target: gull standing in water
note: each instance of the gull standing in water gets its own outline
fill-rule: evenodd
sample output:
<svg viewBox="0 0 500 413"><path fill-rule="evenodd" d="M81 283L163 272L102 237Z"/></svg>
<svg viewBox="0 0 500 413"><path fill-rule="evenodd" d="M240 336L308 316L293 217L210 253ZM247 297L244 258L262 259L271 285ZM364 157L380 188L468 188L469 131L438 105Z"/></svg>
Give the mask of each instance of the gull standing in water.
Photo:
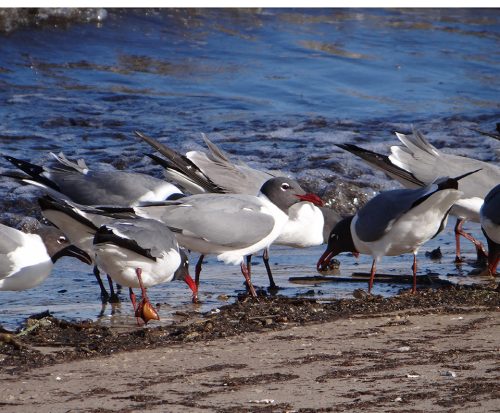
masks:
<svg viewBox="0 0 500 413"><path fill-rule="evenodd" d="M176 272L179 268L186 269L175 235L164 225L155 220L136 218L128 220L114 220L101 226L96 232L93 242L97 265L105 271L118 283L129 287L130 296L134 309L135 316L141 319L146 323L153 319L159 320L159 315L150 302L146 291L148 287L173 280ZM132 288L141 288L141 300L137 304L135 295ZM194 289L194 283L188 273L186 281Z"/></svg>
<svg viewBox="0 0 500 413"><path fill-rule="evenodd" d="M277 177L266 181L262 187L259 196L240 194L202 194L185 197L178 200L128 208L103 208L107 213L118 214L132 212L141 217L155 219L164 223L175 232L180 245L188 249L203 254L215 254L218 259L228 264L240 265L242 273L252 296L257 297L243 258L267 247L280 235L288 219L287 211L293 204L303 201L320 202L315 194L305 194L299 184L292 179ZM195 281L198 286L201 267L201 258L197 264Z"/></svg>
<svg viewBox="0 0 500 413"><path fill-rule="evenodd" d="M152 138L136 131L136 135L162 154L165 158L154 155L147 155L164 167L166 176L193 194L206 193L223 193L257 195L263 184L268 180L278 175L273 173L257 170L243 163L236 164L229 159L227 155L202 133L202 137L210 152L191 151L183 155ZM292 204L287 211L288 220L274 244L283 245L295 248L302 248L320 245L327 242L329 233L333 227L341 218L334 210L323 206L318 197L313 203L306 200ZM270 288L276 288L269 263L269 253L266 247L263 257L270 283ZM247 256L247 267L250 268L250 256Z"/></svg>
<svg viewBox="0 0 500 413"><path fill-rule="evenodd" d="M500 182L500 167L493 164L462 156L447 154L439 150L429 143L421 133L415 130L412 135L395 134L404 145L391 147L391 155L387 156L379 154L351 144L338 144L338 146L360 157L371 165L384 172L407 188L416 188L430 184L440 177L445 176L457 176L472 170L481 170L461 180L458 189L464 193L453 206L451 213L457 217L455 228L456 248L456 263L462 262L460 251L460 235L472 241L476 247L479 260L487 255L481 243L462 229L463 223L467 220L479 222L479 211L486 195L490 189Z"/></svg>
<svg viewBox="0 0 500 413"><path fill-rule="evenodd" d="M318 261L317 266L318 270L322 270L334 256L342 252L351 252L356 255L360 253L372 255L373 259L368 290L371 294L377 263L383 256L393 256L413 252L413 285L412 292L416 293L416 273L417 269L416 256L419 249L423 244L438 234L445 226L450 209L463 194L458 189L458 181L476 171L454 178L442 178L435 183L419 189L401 189L383 192L373 198L353 216L343 219L332 230L327 248Z"/></svg>

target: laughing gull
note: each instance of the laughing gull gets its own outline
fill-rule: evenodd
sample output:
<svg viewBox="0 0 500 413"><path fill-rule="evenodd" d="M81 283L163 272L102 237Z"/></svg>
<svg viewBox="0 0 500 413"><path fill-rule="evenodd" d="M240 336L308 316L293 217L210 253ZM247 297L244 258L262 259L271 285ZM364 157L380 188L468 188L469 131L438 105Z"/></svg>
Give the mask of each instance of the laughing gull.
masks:
<svg viewBox="0 0 500 413"><path fill-rule="evenodd" d="M480 214L481 224L482 230L487 240L488 248L488 268L487 270L490 275L495 275L500 258L500 184L498 184L486 195L483 206L481 207Z"/></svg>
<svg viewBox="0 0 500 413"><path fill-rule="evenodd" d="M26 233L0 223L0 290L15 291L23 290L35 287L44 281L51 273L54 263L63 256L72 256L86 263L91 263L90 257L85 252L71 244L61 231L53 227L40 226L35 233Z"/></svg>
<svg viewBox="0 0 500 413"><path fill-rule="evenodd" d="M81 164L66 164L62 161L65 167L60 167L49 169L9 156L3 157L24 172L28 176L4 175L20 179L22 182L32 184L44 188L46 192L58 198L68 199L82 205L112 205L129 206L136 205L142 202L150 202L161 201L183 194L176 186L165 181L145 174L121 171L92 171ZM60 154L57 160L67 159Z"/></svg>
<svg viewBox="0 0 500 413"><path fill-rule="evenodd" d="M196 282L198 286L202 259L205 254L216 254L218 259L227 264L240 265L242 273L252 296L257 296L251 283L247 267L243 261L243 257L252 254L269 246L280 234L288 219L287 209L302 200L319 203L316 195L305 194L297 182L289 178L277 177L266 181L262 187L259 196L240 194L201 194L189 196L179 200L121 209L103 208L109 213L122 213L130 211L141 217L155 219L164 223L175 232L179 243L186 248L203 254L196 266Z"/></svg>
<svg viewBox="0 0 500 413"><path fill-rule="evenodd" d="M165 175L173 181L177 183L193 194L209 192L220 193L236 193L256 195L267 180L280 175L254 169L243 163L235 164L212 142L202 133L202 137L210 152L191 151L183 155L152 138L135 130L136 135L166 157L165 159L152 155L148 155L165 168Z"/></svg>
<svg viewBox="0 0 500 413"><path fill-rule="evenodd" d="M405 253L412 252L414 256L413 265L413 285L412 292L416 293L416 255L420 247L426 242L435 236L445 227L450 208L463 194L458 189L458 181L473 172L455 178L442 178L435 183L425 187L416 189L401 189L383 192L372 199L353 216L343 219L332 230L327 248L317 263L317 269L321 270L330 262L331 258L342 252L351 252L356 255L360 253L372 255L373 259L368 291L371 292L375 274L377 262L384 256L393 256Z"/></svg>
<svg viewBox="0 0 500 413"><path fill-rule="evenodd" d="M94 254L94 235L101 226L112 222L114 219L104 215L98 210L76 204L70 201L61 199L57 200L47 195L38 199L43 216L62 231L74 245L80 248L86 252L92 257L94 266L94 274L101 288L101 294L107 294L99 275L99 271ZM194 283L187 270L188 261L185 253L181 251L182 264L173 278L177 280L183 280L193 290L193 297L197 297L197 291ZM111 300L116 299L113 295L114 293L111 279L108 275L111 292ZM82 208L87 208L85 212Z"/></svg>
<svg viewBox="0 0 500 413"><path fill-rule="evenodd" d="M101 297L103 301L119 302L119 297L115 294L112 281L108 274L108 282L110 290L110 295L106 290L101 279L99 270L95 262L93 250L93 240L95 233L100 226L112 220L112 218L88 212L84 213L66 200L58 200L48 195L37 199L43 216L50 222L62 231L68 238L71 243L83 250L92 258L93 272L101 291Z"/></svg>
<svg viewBox="0 0 500 413"><path fill-rule="evenodd" d="M146 323L152 319L159 320L159 315L148 300L146 288L172 280L176 271L179 267L186 268L182 262L177 241L173 233L164 225L155 220L136 218L131 220L115 220L102 226L96 231L93 243L97 265L105 271L118 283L129 287L130 296L134 309L135 316L142 319ZM140 302L136 304L136 298L132 288L140 288L142 295Z"/></svg>
<svg viewBox="0 0 500 413"><path fill-rule="evenodd" d="M164 167L166 176L192 193L201 193L206 192L257 195L264 182L274 177L273 173L256 170L243 163L237 164L233 163L224 152L220 149L203 134L201 134L210 152L191 151L183 155L152 138L136 131L135 134L167 158L166 159L153 155L147 155ZM298 248L302 248L320 245L327 242L329 233L335 224L341 219L340 215L330 208L319 206L319 199L316 203L306 202L300 202L292 205L287 212L288 220L284 227L282 232L273 243ZM268 250L264 249L263 257L270 283L270 288L276 288L269 264ZM250 256L247 256L247 266L250 267Z"/></svg>
<svg viewBox="0 0 500 413"><path fill-rule="evenodd" d="M381 170L408 188L415 188L427 185L433 182L441 176L456 176L472 170L481 169L480 171L460 181L459 190L463 192L463 196L456 202L450 213L458 218L455 226L456 248L456 263L461 262L460 249L460 235L470 240L476 247L478 254L478 258L486 257L486 253L481 243L461 228L466 219L479 223L479 210L488 191L500 181L500 167L492 164L471 158L443 153L429 143L419 131L414 130L412 135L395 134L404 146L391 146L391 155L387 156L370 151L351 144L336 144L340 147L360 157L373 166Z"/></svg>

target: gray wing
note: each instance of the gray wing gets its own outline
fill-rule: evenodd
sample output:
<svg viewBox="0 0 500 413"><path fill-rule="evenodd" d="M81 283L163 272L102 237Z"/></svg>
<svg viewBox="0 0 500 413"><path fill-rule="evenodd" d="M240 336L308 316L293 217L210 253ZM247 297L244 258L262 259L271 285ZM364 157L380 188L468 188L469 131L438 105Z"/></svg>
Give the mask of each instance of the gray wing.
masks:
<svg viewBox="0 0 500 413"><path fill-rule="evenodd" d="M171 249L178 249L177 241L174 234L169 230L167 226L155 220L147 219L137 218L129 220L115 220L106 224L106 227L112 229L115 234L136 242L139 247L145 250L149 250L150 254L154 257L160 257L164 251L168 251Z"/></svg>
<svg viewBox="0 0 500 413"><path fill-rule="evenodd" d="M1 224L0 225L0 254L7 254L14 250L18 247L22 245L23 241L23 233L11 227Z"/></svg>
<svg viewBox="0 0 500 413"><path fill-rule="evenodd" d="M365 242L370 242L378 240L391 229L394 222L421 200L437 189L436 184L431 186L415 189L401 189L383 192L372 199L357 213L358 219L355 225L355 230L358 237Z"/></svg>
<svg viewBox="0 0 500 413"><path fill-rule="evenodd" d="M214 244L240 248L254 244L265 237L272 231L275 222L273 217L260 211L261 206L256 197L245 195L201 194L183 198L181 202L171 203L170 205L134 208L139 215L159 218L170 227L182 230L183 234L203 239Z"/></svg>
<svg viewBox="0 0 500 413"><path fill-rule="evenodd" d="M235 193L256 195L265 181L276 176L268 172L261 171L254 169L243 163L237 165L230 161L228 157L212 142L203 134L203 138L210 151L208 154L197 151L187 152L186 157L192 161L211 181L229 193Z"/></svg>
<svg viewBox="0 0 500 413"><path fill-rule="evenodd" d="M448 154L441 152L428 142L420 132L414 131L413 135L395 134L405 146L395 146L391 147L392 154L388 157L393 163L409 172L426 185L432 183L437 179L444 176L456 177L468 172L480 169L477 173L471 175L459 181L459 185L458 189L464 193L463 198L475 197L484 198L490 189L500 182L500 167L486 162L466 157Z"/></svg>
<svg viewBox="0 0 500 413"><path fill-rule="evenodd" d="M500 225L500 184L496 185L488 194L485 199L481 211L482 215L490 220L495 224Z"/></svg>
<svg viewBox="0 0 500 413"><path fill-rule="evenodd" d="M70 172L50 171L50 178L60 187L60 192L68 196L72 200L77 203L85 205L130 205L136 203L138 199L148 192L168 183L162 180L143 174L125 172L121 171L99 172L93 172L91 171L86 174L75 172Z"/></svg>

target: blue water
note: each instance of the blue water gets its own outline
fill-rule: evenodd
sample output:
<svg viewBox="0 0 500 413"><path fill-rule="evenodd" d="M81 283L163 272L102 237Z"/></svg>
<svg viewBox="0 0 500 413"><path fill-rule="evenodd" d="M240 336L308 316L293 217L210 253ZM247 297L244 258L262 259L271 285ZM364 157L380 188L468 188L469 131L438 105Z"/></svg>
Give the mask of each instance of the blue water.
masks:
<svg viewBox="0 0 500 413"><path fill-rule="evenodd" d="M48 151L64 151L69 157L83 157L94 170L110 168L131 169L160 176L162 172L143 155L149 148L135 139L132 132L140 129L182 151L202 148L200 133L205 133L231 155L258 168L279 169L300 179L302 183L332 202L340 212L351 212L378 190L397 186L332 144L351 141L385 154L396 141L393 132L419 127L439 149L497 163L499 142L477 134L469 128L493 131L500 116L500 11L479 9L329 9L165 10L109 10L104 22L90 23L70 19L65 25L22 28L0 35L0 151L41 164L48 163ZM2 222L16 222L39 193L3 179L1 189ZM0 296L0 323L17 323L20 317L6 310L2 302L22 301L25 293ZM300 254L303 270L312 273L320 249ZM39 298L50 299L55 307L61 298L42 289L30 303L34 306ZM214 280L212 290L232 295L239 284L221 288ZM214 271L236 272L234 268L214 264ZM94 289L82 301L95 303ZM280 258L289 263L293 254L284 252ZM63 310L59 315L70 317L75 308ZM77 316L95 317L93 310ZM76 266L87 277L87 267Z"/></svg>

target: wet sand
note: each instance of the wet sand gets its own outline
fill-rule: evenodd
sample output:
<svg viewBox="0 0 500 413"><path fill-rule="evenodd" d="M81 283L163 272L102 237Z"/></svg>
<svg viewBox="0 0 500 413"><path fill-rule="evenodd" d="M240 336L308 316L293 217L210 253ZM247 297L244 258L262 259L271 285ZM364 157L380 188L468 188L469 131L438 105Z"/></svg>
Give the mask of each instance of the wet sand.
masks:
<svg viewBox="0 0 500 413"><path fill-rule="evenodd" d="M3 412L59 412L76 411L95 412L170 411L214 412L357 411L498 411L500 396L500 294L487 287L450 287L437 290L424 290L413 296L406 294L391 298L369 297L359 294L359 298L321 303L315 300L280 298L262 298L258 303L244 299L193 322L176 323L169 327L149 327L118 334L92 324L79 325L48 318L35 322L44 324L8 344L0 344L3 359L0 377L3 389L0 400Z"/></svg>

